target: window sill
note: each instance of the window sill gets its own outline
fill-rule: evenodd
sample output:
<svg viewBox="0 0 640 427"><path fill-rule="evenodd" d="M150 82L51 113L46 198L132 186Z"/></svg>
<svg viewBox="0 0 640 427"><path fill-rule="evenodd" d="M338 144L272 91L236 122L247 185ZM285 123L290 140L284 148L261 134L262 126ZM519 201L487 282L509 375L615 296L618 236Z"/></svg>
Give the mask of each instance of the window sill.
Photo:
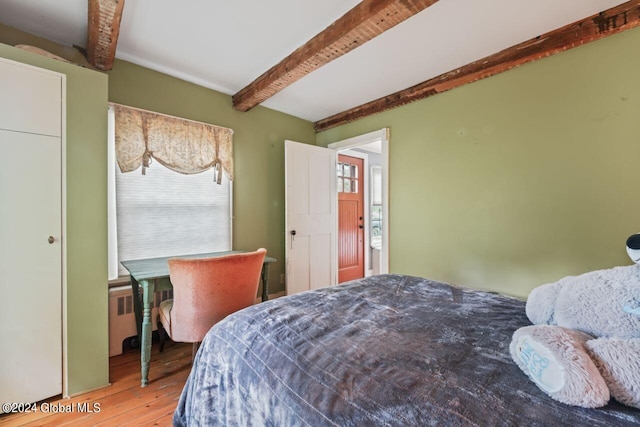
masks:
<svg viewBox="0 0 640 427"><path fill-rule="evenodd" d="M130 276L128 275L126 276L119 276L118 278L114 279L108 281L108 288L120 287L125 285L129 285L130 283Z"/></svg>

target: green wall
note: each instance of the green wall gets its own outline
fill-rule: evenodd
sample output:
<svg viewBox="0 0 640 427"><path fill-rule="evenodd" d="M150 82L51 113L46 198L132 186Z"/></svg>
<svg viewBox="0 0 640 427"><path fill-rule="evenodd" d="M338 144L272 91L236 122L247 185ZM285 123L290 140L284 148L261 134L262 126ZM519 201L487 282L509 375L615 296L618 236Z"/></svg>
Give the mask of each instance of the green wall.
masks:
<svg viewBox="0 0 640 427"><path fill-rule="evenodd" d="M385 127L390 127L390 270L523 297L537 285L587 271L631 263L625 252L626 237L640 230L638 186L640 182L640 140L637 123L640 117L640 56L632 54L640 43L640 29L634 29L405 106L317 134L318 146Z"/></svg>
<svg viewBox="0 0 640 427"><path fill-rule="evenodd" d="M316 143L312 123L262 107L257 107L245 113L233 110L230 96L127 62L117 60L109 73L109 101L231 128L234 130L234 167L233 200L234 223L233 232L233 248L239 250L253 250L265 246L269 255L277 259L277 263L270 266L270 293L285 291L280 279L284 270L284 140L288 139L311 144Z"/></svg>
<svg viewBox="0 0 640 427"><path fill-rule="evenodd" d="M0 43L0 57L55 71L66 75L67 98L66 149L66 272L67 276L66 293L67 319L67 390L70 395L107 385L109 380L108 363L108 312L107 273L106 136L107 75L24 51ZM0 42L4 42L3 32L6 28L0 28Z"/></svg>

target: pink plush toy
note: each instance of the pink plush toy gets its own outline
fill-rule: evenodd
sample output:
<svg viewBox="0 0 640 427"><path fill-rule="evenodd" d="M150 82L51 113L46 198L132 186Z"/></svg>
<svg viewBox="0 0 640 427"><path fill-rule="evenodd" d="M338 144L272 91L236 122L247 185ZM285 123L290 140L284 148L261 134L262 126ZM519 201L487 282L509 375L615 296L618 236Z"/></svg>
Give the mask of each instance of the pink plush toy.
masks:
<svg viewBox="0 0 640 427"><path fill-rule="evenodd" d="M566 277L557 282L540 286L530 293L526 306L527 316L534 325L521 328L514 333L510 348L512 358L539 388L558 401L568 404L590 408L605 406L611 397L626 405L640 408L640 264L590 272L579 276ZM631 236L627 242L627 249L632 260L640 262L640 234Z"/></svg>

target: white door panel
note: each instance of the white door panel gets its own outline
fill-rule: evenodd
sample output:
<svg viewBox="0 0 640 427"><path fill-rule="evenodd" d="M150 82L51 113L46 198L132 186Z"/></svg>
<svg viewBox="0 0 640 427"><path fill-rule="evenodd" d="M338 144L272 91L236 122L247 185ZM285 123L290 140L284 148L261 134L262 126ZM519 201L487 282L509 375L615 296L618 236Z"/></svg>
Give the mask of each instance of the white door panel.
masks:
<svg viewBox="0 0 640 427"><path fill-rule="evenodd" d="M324 151L319 152L315 150L309 156L310 165L308 169L309 181L309 185L308 189L310 197L309 204L310 213L320 215L331 215L334 211L336 203L335 200L336 194L331 192L332 186L336 185L335 171L336 167L335 165L336 153L332 150L320 149ZM332 228L335 225L331 224ZM313 218L320 218L315 216Z"/></svg>
<svg viewBox="0 0 640 427"><path fill-rule="evenodd" d="M314 244L310 246L310 278L309 289L317 289L336 284L335 276L335 272L332 268L334 261L335 254L333 246L335 243L333 240L334 233L317 233L313 236Z"/></svg>
<svg viewBox="0 0 640 427"><path fill-rule="evenodd" d="M0 114L0 129L10 130L61 137L61 80L58 75L26 65L12 62L8 66L9 61L3 61L0 67L0 92L5 104L9 104L10 108L2 108L2 114Z"/></svg>
<svg viewBox="0 0 640 427"><path fill-rule="evenodd" d="M298 147L291 148L290 143L284 148L287 150L285 154L286 158L286 174L285 178L287 189L287 195L292 196L287 198L287 215L299 215L304 218L309 212L309 201L310 197L309 190L309 160L308 156L301 152Z"/></svg>
<svg viewBox="0 0 640 427"><path fill-rule="evenodd" d="M311 263L307 262L296 262L296 259L302 260L306 260L310 259L310 236L300 235L295 240L295 259L292 259L291 252L287 257L287 264L286 293L290 295L308 290L310 290L310 277Z"/></svg>
<svg viewBox="0 0 640 427"><path fill-rule="evenodd" d="M336 236L335 217L336 213L335 186L335 151L320 147L285 140L285 156L286 218L285 230L286 234L286 271L287 295L309 290L334 285L336 281Z"/></svg>

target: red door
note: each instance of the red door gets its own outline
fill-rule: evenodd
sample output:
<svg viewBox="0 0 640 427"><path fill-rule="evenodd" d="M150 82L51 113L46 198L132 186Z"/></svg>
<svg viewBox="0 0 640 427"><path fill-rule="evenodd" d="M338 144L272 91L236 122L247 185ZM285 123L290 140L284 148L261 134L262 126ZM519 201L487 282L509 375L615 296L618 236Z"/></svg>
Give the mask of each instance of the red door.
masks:
<svg viewBox="0 0 640 427"><path fill-rule="evenodd" d="M363 160L358 158L343 155L339 155L337 171L338 189L338 279L339 283L364 277L364 175Z"/></svg>

